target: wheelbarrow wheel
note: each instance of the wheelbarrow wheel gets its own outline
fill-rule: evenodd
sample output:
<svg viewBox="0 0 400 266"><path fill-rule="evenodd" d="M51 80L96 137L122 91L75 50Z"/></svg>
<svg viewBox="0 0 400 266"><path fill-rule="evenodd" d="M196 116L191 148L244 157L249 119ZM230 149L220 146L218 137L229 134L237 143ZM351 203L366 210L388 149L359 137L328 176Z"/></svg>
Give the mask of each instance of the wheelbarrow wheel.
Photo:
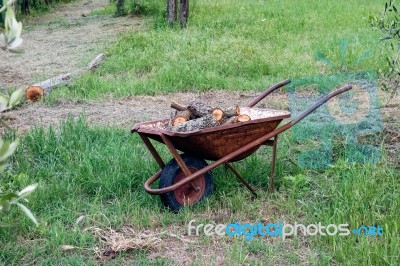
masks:
<svg viewBox="0 0 400 266"><path fill-rule="evenodd" d="M184 206L190 206L199 203L212 194L213 188L213 182L211 173L207 172L194 180L180 187L173 191L160 195L162 201L165 206L176 212L180 210ZM162 170L160 178L159 188L163 188L168 187L182 180L186 177L181 169L175 159L172 159ZM204 160L184 154L181 157L192 173L193 173L207 166L207 164Z"/></svg>

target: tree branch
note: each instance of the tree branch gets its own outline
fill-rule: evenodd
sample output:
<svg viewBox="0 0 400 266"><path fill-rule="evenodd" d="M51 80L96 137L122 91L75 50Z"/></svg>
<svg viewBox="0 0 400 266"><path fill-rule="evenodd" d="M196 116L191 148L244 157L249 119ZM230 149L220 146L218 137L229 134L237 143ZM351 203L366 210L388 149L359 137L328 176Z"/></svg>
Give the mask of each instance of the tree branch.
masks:
<svg viewBox="0 0 400 266"><path fill-rule="evenodd" d="M9 0L6 4L6 5L0 8L0 13L4 12L8 6L10 6L17 0Z"/></svg>

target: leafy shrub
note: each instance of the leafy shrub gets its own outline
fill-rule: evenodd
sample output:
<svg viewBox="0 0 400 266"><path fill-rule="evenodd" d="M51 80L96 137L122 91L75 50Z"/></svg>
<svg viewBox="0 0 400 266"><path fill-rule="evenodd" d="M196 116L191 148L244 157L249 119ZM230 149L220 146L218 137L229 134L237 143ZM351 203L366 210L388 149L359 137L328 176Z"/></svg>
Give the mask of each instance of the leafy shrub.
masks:
<svg viewBox="0 0 400 266"><path fill-rule="evenodd" d="M400 83L400 20L398 8L396 7L395 2L397 0L391 0L385 3L385 8L383 14L380 16L370 16L370 22L372 27L376 30L380 30L383 35L380 41L384 44L385 54L386 52L385 59L387 63L387 68L383 73L391 80L392 86L384 85L387 90L391 89L394 95L397 91L398 86Z"/></svg>

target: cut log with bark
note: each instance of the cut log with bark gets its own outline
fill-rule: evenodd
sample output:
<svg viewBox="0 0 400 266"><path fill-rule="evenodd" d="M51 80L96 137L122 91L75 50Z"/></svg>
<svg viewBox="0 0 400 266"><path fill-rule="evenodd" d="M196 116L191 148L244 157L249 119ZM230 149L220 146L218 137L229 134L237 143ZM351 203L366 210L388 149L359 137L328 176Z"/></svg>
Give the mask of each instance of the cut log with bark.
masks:
<svg viewBox="0 0 400 266"><path fill-rule="evenodd" d="M212 127L219 125L219 123L214 117L211 113L202 117L192 120L190 120L185 123L180 124L176 126L174 126L170 127L171 131L180 132L190 132Z"/></svg>
<svg viewBox="0 0 400 266"><path fill-rule="evenodd" d="M244 115L241 115L237 116L237 122L246 122L251 120L250 116L248 115L242 114Z"/></svg>
<svg viewBox="0 0 400 266"><path fill-rule="evenodd" d="M174 109L179 111L183 111L188 110L187 106L185 106L174 101L172 101L170 107Z"/></svg>
<svg viewBox="0 0 400 266"><path fill-rule="evenodd" d="M42 87L32 86L31 85L30 89L26 90L26 98L32 101L36 101L43 97L44 95L44 91Z"/></svg>
<svg viewBox="0 0 400 266"><path fill-rule="evenodd" d="M227 119L223 124L224 125L225 125L241 122L246 122L251 120L250 116L243 114L244 115L233 116Z"/></svg>
<svg viewBox="0 0 400 266"><path fill-rule="evenodd" d="M237 105L237 107L229 108L222 110L224 109L219 108L215 108L212 112L212 113L217 120L221 122L228 120L231 117L240 115L240 109Z"/></svg>
<svg viewBox="0 0 400 266"><path fill-rule="evenodd" d="M188 110L182 110L184 111L179 111L176 115L171 121L172 126L176 126L180 124L184 123L190 120L191 115L192 115L190 111Z"/></svg>
<svg viewBox="0 0 400 266"><path fill-rule="evenodd" d="M51 89L62 84L66 85L70 84L73 74L69 73L65 74L62 74L58 76L49 79L35 84L28 87L26 91L27 98L32 101L38 100L38 98L34 98L28 97L31 95L35 95L35 93L38 89L39 88L43 91L42 96L47 95Z"/></svg>
<svg viewBox="0 0 400 266"><path fill-rule="evenodd" d="M95 71L101 62L105 59L105 55L102 53L97 56L89 63L85 69L69 73L59 75L43 81L32 85L28 87L26 91L26 98L32 101L35 101L42 97L46 95L54 88L61 85L70 85L72 78L76 77L80 75L86 71ZM39 98L36 97L39 89L40 87L43 92Z"/></svg>
<svg viewBox="0 0 400 266"><path fill-rule="evenodd" d="M223 122L223 125L227 125L232 124L237 122L237 116L233 116L227 119Z"/></svg>
<svg viewBox="0 0 400 266"><path fill-rule="evenodd" d="M246 114L240 114L240 107L236 106L228 108L214 108L205 103L198 100L192 100L187 106L176 102L172 100L170 107L172 108L173 112L169 121L168 129L177 132L186 132L199 130L216 126L249 121L251 120L250 116Z"/></svg>
<svg viewBox="0 0 400 266"><path fill-rule="evenodd" d="M230 118L228 117L236 116L240 115L240 108L239 106L235 106L235 107L225 109L224 111L225 117L226 117Z"/></svg>
<svg viewBox="0 0 400 266"><path fill-rule="evenodd" d="M194 100L190 102L187 108L195 117L202 117L211 114L214 108L213 108L202 102L197 100Z"/></svg>
<svg viewBox="0 0 400 266"><path fill-rule="evenodd" d="M221 121L223 120L225 116L224 111L219 108L215 108L212 112L212 114L217 121Z"/></svg>

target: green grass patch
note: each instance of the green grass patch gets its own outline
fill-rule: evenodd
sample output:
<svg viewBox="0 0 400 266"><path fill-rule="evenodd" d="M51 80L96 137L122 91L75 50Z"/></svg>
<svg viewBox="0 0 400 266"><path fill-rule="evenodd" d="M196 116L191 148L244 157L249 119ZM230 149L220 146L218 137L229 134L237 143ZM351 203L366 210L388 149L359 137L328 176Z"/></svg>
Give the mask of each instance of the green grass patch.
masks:
<svg viewBox="0 0 400 266"><path fill-rule="evenodd" d="M343 0L326 2L304 1L293 3L278 1L217 1L203 0L191 2L191 10L188 29L183 30L177 25L171 28L165 24L165 4L158 1L140 1L140 11L153 19L149 21L147 30L128 32L107 49L108 57L95 74L87 74L75 82L73 89L59 90L54 97L71 97L98 98L106 94L111 94L117 97L142 94L151 94L180 91L203 91L212 89L243 90L261 89L279 80L329 73L333 71L378 70L382 61L376 48L380 33L371 31L367 17L382 10L382 4L378 1L347 1ZM315 59L317 54L322 54L334 64L336 68ZM344 50L343 40L348 41ZM103 12L111 12L108 8Z"/></svg>
<svg viewBox="0 0 400 266"><path fill-rule="evenodd" d="M58 128L36 129L26 135L22 141L9 170L1 176L3 189L15 191L37 181L40 185L30 198L29 206L40 222L39 227L34 228L29 220L15 209L4 222L14 222L15 226L11 228L0 228L0 262L7 264L24 264L32 261L41 266L49 263L87 265L97 264L92 248L99 245L98 239L87 229L93 226L105 229L110 228L118 229L125 225L131 225L137 230L145 229L162 231L172 227L180 229L180 233L185 234L188 223L192 218L204 223L256 222L262 218L275 223L280 220L291 223L349 223L350 227L379 225L385 229L383 237L307 237L307 250L300 237L285 241L277 240L271 244L268 239L258 238L248 241L226 237L222 238L220 244L229 256L227 263L248 263L259 265L265 262L272 264L297 264L303 261L314 264L328 264L333 263L357 265L397 265L400 261L397 252L399 248L400 194L399 172L383 160L376 164L347 164L343 157L338 156L332 167L324 170L309 170L300 168L296 162L300 153L290 133L282 134L278 155L277 166L276 193L267 193L270 156L270 148L261 149L254 155L235 164L237 168L259 192L259 197L253 200L250 194L223 166L213 171L216 189L213 195L203 204L176 214L164 210L158 197L147 194L143 188L144 181L157 170L156 164L138 137L122 129L92 127L81 118L75 121L69 119ZM169 258L149 259L145 250L119 254L112 262L117 264L138 261L144 264L170 264ZM199 242L204 247L211 247L216 244L210 238L200 237ZM156 145L167 162L171 157L162 145ZM202 250L198 250L195 244L193 252L200 255L194 264L201 264ZM78 248L65 252L60 249L60 245L72 245ZM298 253L311 249L311 253L301 257ZM77 225L76 220L83 215L84 219ZM219 256L218 250L213 256Z"/></svg>

